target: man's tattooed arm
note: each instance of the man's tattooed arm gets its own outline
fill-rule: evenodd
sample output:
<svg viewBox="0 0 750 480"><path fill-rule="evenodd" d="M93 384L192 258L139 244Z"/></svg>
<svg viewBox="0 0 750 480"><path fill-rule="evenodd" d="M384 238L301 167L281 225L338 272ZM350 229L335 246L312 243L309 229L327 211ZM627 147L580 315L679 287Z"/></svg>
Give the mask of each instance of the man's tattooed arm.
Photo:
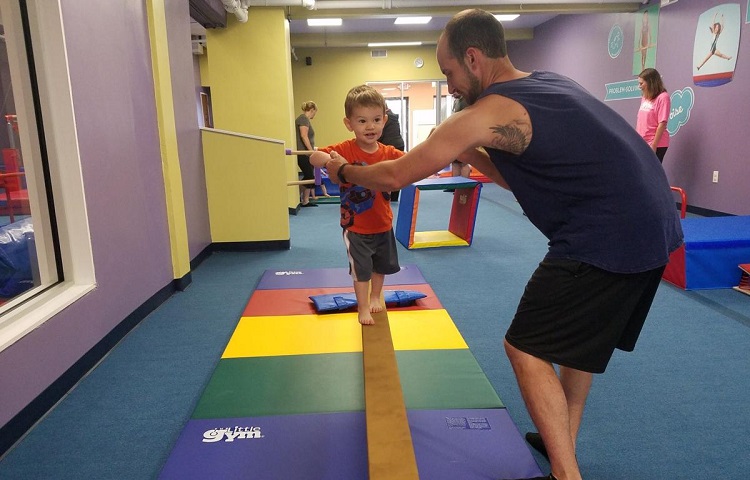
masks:
<svg viewBox="0 0 750 480"><path fill-rule="evenodd" d="M490 128L493 134L493 138L491 148L502 150L512 154L519 155L524 152L530 141L531 132L530 125L526 122L515 121L505 125L497 125Z"/></svg>

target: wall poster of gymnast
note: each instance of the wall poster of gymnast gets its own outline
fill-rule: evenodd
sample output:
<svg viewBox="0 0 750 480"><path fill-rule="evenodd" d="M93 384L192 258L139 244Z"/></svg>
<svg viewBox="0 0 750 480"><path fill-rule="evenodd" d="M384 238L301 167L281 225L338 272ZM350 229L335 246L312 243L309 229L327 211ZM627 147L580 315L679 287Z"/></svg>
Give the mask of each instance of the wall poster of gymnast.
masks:
<svg viewBox="0 0 750 480"><path fill-rule="evenodd" d="M740 4L723 4L709 9L699 16L697 24L694 46L692 71L694 84L698 86L713 87L729 83L733 78L739 46L741 21Z"/></svg>
<svg viewBox="0 0 750 480"><path fill-rule="evenodd" d="M646 68L655 68L656 64L656 50L658 33L659 13L659 5L657 4L636 12L634 43L633 66L633 75L639 75Z"/></svg>

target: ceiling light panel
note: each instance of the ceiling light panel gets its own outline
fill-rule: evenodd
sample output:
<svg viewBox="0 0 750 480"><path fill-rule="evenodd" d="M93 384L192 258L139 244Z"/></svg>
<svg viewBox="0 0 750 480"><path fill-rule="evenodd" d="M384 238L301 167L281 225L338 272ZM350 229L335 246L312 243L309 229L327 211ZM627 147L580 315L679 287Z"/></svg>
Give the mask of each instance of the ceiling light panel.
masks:
<svg viewBox="0 0 750 480"><path fill-rule="evenodd" d="M342 26L342 18L311 18L307 20L308 26Z"/></svg>
<svg viewBox="0 0 750 480"><path fill-rule="evenodd" d="M386 47L407 46L418 46L422 45L422 42L376 42L372 43L368 43L368 47Z"/></svg>
<svg viewBox="0 0 750 480"><path fill-rule="evenodd" d="M399 25L409 25L422 24L426 24L430 22L432 18L431 16L418 16L420 17L412 16L405 17L400 17L396 18L394 24Z"/></svg>
<svg viewBox="0 0 750 480"><path fill-rule="evenodd" d="M512 21L519 17L521 15L517 14L497 14L495 15L494 15L497 20L502 22L505 21Z"/></svg>

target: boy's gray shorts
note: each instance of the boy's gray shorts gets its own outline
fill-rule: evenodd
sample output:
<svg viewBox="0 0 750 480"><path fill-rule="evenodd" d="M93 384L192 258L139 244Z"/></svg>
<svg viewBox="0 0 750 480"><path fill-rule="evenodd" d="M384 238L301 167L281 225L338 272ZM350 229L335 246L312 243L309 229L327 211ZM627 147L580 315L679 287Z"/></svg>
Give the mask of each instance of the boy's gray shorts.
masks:
<svg viewBox="0 0 750 480"><path fill-rule="evenodd" d="M349 261L350 273L355 281L370 281L373 272L385 275L397 273L400 269L394 233L392 229L386 232L375 234L359 234L343 229L343 236Z"/></svg>

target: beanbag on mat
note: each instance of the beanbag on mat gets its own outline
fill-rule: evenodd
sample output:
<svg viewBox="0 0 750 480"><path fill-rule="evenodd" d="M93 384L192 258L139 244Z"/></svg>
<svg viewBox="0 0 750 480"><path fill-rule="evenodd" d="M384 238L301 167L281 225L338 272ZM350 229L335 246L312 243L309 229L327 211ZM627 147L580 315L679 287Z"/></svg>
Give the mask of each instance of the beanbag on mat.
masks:
<svg viewBox="0 0 750 480"><path fill-rule="evenodd" d="M317 312L341 311L357 306L356 295L353 293L340 293L310 296L309 298L313 301ZM395 306L405 306L409 305L418 299L428 296L420 291L402 290L386 290L383 292L386 305Z"/></svg>

